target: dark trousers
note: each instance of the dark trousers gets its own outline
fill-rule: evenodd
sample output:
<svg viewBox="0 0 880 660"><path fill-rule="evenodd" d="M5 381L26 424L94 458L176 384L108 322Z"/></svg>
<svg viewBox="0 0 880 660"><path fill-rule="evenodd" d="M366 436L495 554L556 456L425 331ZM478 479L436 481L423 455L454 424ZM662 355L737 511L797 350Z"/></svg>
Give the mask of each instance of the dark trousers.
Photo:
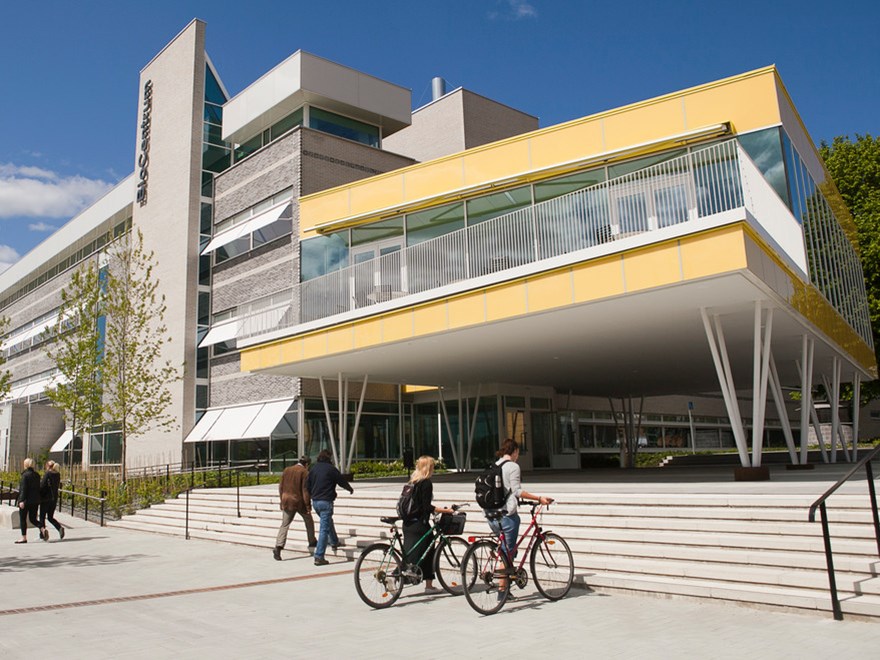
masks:
<svg viewBox="0 0 880 660"><path fill-rule="evenodd" d="M56 501L52 500L52 501L41 503L39 509L39 524L40 528L45 528L47 519L59 532L62 526L54 517L54 513L56 509Z"/></svg>
<svg viewBox="0 0 880 660"><path fill-rule="evenodd" d="M433 535L428 535L420 544L419 541L430 528L427 522L419 520L403 523L405 562L416 563L425 549L433 540ZM434 555L433 547L419 564L425 580L433 580L435 576L433 571Z"/></svg>
<svg viewBox="0 0 880 660"><path fill-rule="evenodd" d="M40 528L41 526L37 518L39 506L38 504L30 504L32 505L25 504L25 507L19 509L20 529L22 536L26 536L28 519L30 519L31 524L35 527Z"/></svg>

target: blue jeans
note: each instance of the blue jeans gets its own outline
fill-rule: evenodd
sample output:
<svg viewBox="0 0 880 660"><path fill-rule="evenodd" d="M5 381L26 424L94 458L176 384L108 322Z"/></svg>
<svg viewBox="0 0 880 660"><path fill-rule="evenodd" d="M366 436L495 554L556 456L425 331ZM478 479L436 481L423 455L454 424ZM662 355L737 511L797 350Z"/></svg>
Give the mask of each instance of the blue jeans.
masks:
<svg viewBox="0 0 880 660"><path fill-rule="evenodd" d="M512 514L503 516L500 521L489 520L488 523L491 529L497 534L503 531L505 548L512 562L516 554L515 548L519 533L520 518L517 512Z"/></svg>
<svg viewBox="0 0 880 660"><path fill-rule="evenodd" d="M313 510L318 514L320 521L320 528L317 540L317 544L314 555L314 559L320 559L324 557L325 551L329 540L330 545L338 545L339 541L335 529L333 522L333 501L313 500L312 503Z"/></svg>

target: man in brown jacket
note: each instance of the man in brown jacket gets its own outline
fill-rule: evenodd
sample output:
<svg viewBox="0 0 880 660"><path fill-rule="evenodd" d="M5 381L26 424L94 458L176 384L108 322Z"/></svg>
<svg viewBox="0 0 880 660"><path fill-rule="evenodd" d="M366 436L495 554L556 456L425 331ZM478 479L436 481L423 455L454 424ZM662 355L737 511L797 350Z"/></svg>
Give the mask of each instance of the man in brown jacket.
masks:
<svg viewBox="0 0 880 660"><path fill-rule="evenodd" d="M299 513L305 524L310 548L314 548L317 544L313 519L311 513L311 499L307 484L309 456L302 456L296 465L286 468L279 483L280 507L283 513L282 523L278 531L273 555L276 560L281 561L281 552L286 543L289 526L293 521L295 514Z"/></svg>

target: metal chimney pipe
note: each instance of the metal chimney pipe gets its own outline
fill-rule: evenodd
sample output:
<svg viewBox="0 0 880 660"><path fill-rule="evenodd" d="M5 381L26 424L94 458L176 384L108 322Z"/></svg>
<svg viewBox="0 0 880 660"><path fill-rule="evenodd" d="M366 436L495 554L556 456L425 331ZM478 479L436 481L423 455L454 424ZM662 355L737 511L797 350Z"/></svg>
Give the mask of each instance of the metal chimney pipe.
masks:
<svg viewBox="0 0 880 660"><path fill-rule="evenodd" d="M432 79L432 101L438 99L446 94L446 81L441 77L437 76Z"/></svg>

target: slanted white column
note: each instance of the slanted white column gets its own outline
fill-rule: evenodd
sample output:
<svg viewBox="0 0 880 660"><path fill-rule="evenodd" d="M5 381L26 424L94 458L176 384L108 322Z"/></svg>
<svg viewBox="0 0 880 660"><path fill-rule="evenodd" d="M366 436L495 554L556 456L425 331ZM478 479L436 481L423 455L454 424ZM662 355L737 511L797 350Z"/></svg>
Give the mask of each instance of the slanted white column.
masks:
<svg viewBox="0 0 880 660"><path fill-rule="evenodd" d="M722 394L728 414L742 466L747 468L751 466L745 435L739 410L728 357L719 315L713 314L714 327L705 308L700 308L701 315Z"/></svg>
<svg viewBox="0 0 880 660"><path fill-rule="evenodd" d="M798 455L795 447L790 423L788 417L786 408L784 395L775 362L771 353L770 360L770 387L782 427L792 464L798 464Z"/></svg>
<svg viewBox="0 0 880 660"><path fill-rule="evenodd" d="M450 442L450 446L453 453L453 459L455 462L457 467L460 467L459 455L456 448L456 440L452 433L444 398L442 388L438 388L438 393L440 400L440 405L443 419L446 427ZM442 447L442 433L438 441Z"/></svg>
<svg viewBox="0 0 880 660"><path fill-rule="evenodd" d="M328 401L326 394L323 377L318 378L321 391L323 404L328 431L330 438L331 449L333 453L334 463L338 465L339 459L336 444L334 429L330 416Z"/></svg>
<svg viewBox="0 0 880 660"><path fill-rule="evenodd" d="M762 306L761 301L755 301L754 327L753 372L753 410L752 433L752 466L761 467L763 438L769 370L770 344L772 333L773 309L769 307L764 328L763 341L761 330Z"/></svg>
<svg viewBox="0 0 880 660"><path fill-rule="evenodd" d="M355 422L352 431L350 444L346 464L343 471L347 472L349 470L352 463L354 451L357 443L357 438L364 400L368 382L368 376L365 374L363 381L360 397L356 413Z"/></svg>
<svg viewBox="0 0 880 660"><path fill-rule="evenodd" d="M800 431L801 435L800 462L804 465L808 460L808 444L810 417L810 412L812 408L812 382L814 347L814 339L804 334L802 340L802 357L801 362L797 363L801 378L801 408Z"/></svg>
<svg viewBox="0 0 880 660"><path fill-rule="evenodd" d="M469 429L467 444L466 464L464 468L470 470L472 465L472 451L476 425L481 393L481 384L478 384L473 412Z"/></svg>

